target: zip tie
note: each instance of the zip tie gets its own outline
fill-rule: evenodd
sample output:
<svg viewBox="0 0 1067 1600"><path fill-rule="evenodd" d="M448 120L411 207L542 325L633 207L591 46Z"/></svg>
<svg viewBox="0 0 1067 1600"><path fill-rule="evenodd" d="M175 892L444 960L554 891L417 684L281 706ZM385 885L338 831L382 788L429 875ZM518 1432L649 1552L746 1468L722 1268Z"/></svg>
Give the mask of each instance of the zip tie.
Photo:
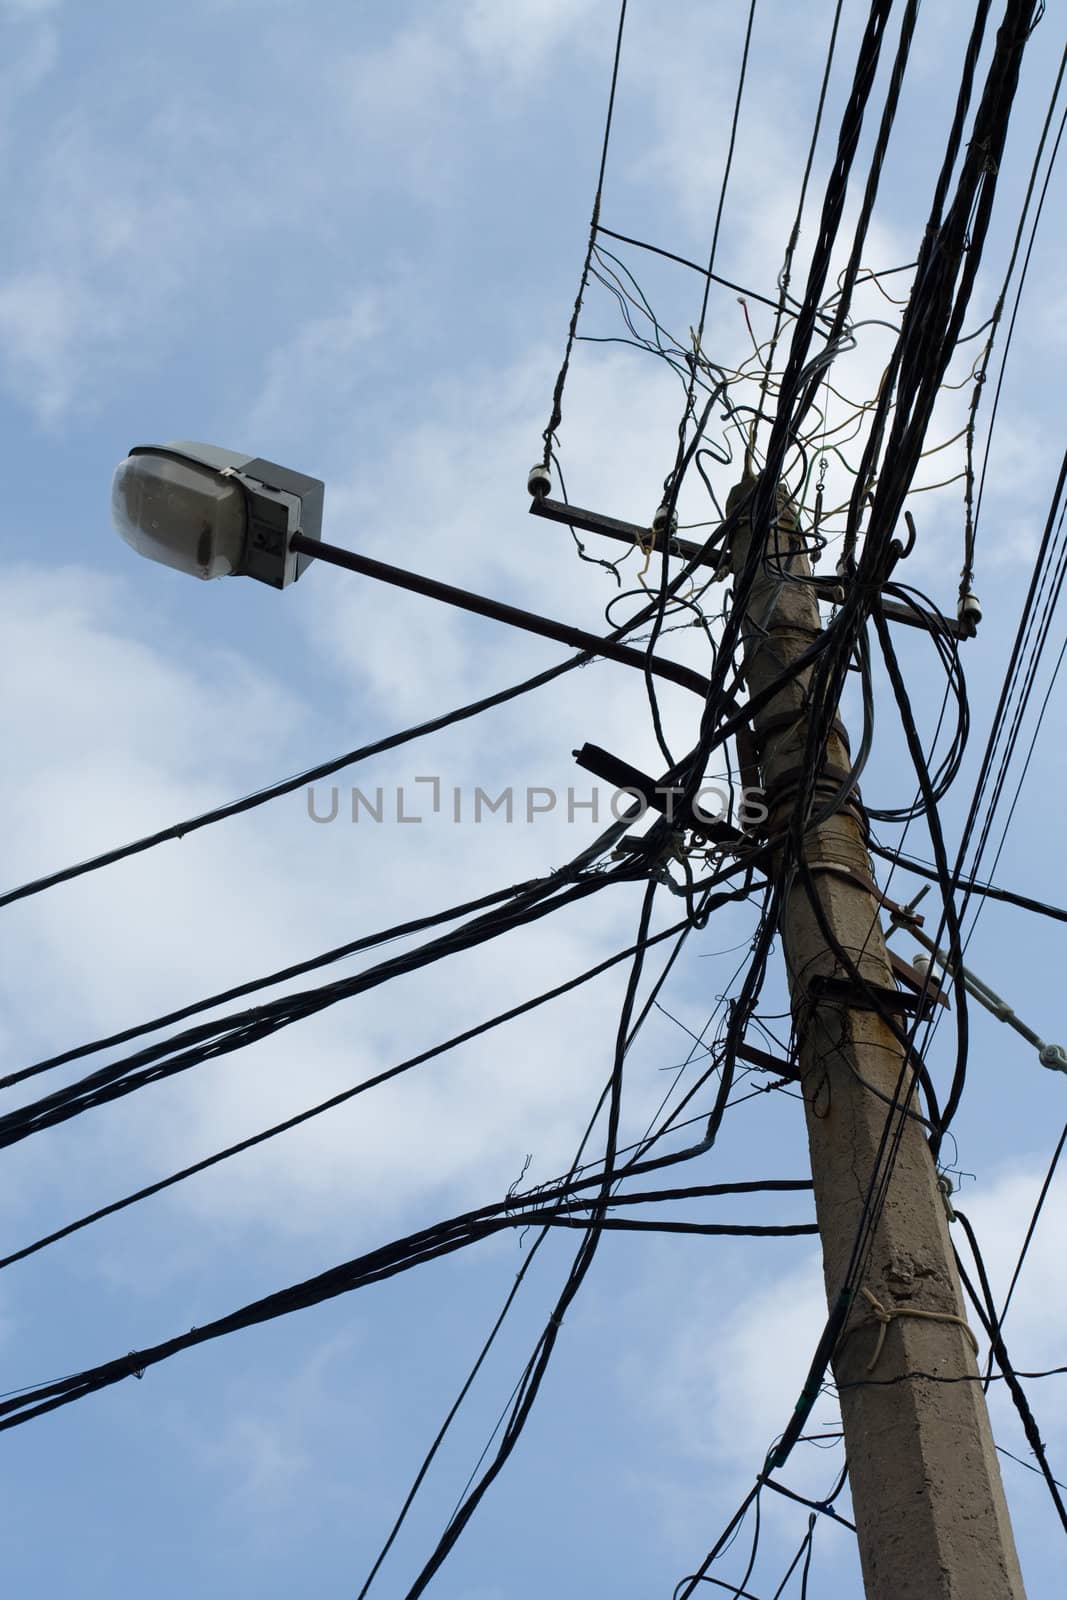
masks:
<svg viewBox="0 0 1067 1600"><path fill-rule="evenodd" d="M953 1313L930 1311L903 1306L887 1310L868 1288L862 1287L861 1292L871 1306L871 1315L868 1321L880 1325L874 1352L866 1368L869 1373L875 1368L883 1349L887 1328L897 1317L911 1317L956 1325L963 1329L971 1343L975 1356L979 1354L979 1345L976 1337L965 1318Z"/></svg>

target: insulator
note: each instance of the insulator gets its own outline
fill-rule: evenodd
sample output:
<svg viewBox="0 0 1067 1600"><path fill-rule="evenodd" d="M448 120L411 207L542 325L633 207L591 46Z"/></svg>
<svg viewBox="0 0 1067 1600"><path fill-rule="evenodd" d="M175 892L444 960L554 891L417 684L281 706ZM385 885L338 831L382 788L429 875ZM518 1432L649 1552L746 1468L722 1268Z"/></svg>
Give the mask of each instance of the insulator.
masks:
<svg viewBox="0 0 1067 1600"><path fill-rule="evenodd" d="M547 496L551 488L551 475L547 467L539 462L530 469L527 486L528 492L532 497L540 499Z"/></svg>

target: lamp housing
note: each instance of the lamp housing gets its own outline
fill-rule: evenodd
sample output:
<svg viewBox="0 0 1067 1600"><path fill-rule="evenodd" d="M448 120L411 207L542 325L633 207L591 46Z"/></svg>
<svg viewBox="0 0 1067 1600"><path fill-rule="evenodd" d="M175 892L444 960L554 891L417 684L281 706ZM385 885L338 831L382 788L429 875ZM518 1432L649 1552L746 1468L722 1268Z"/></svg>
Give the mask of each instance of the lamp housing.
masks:
<svg viewBox="0 0 1067 1600"><path fill-rule="evenodd" d="M176 441L160 446L135 446L116 471L112 488L112 517L117 530L127 543L145 557L205 580L230 575L245 575L280 589L297 580L312 558L290 550L290 538L298 532L313 540L321 538L324 482L263 459L198 442Z"/></svg>

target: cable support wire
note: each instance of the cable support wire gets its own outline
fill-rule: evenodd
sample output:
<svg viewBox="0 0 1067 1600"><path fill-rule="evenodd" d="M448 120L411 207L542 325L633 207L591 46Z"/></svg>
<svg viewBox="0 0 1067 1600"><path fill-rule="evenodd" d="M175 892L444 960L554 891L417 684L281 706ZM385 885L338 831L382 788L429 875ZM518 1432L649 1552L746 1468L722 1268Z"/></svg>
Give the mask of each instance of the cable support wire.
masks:
<svg viewBox="0 0 1067 1600"><path fill-rule="evenodd" d="M458 1216L371 1251L172 1338L58 1380L19 1390L0 1402L0 1430L11 1428L129 1377L142 1375L148 1368L184 1350L321 1303L478 1242L501 1230L543 1224L584 1228L592 1236L605 1227L650 1227L660 1232L689 1231L713 1235L760 1237L808 1235L818 1230L814 1223L759 1224L687 1223L610 1217L602 1213L620 1206L695 1198L739 1192L735 1185L697 1186L625 1196L604 1193L604 1177L580 1179L571 1188L597 1187L602 1191L598 1197L568 1198L566 1192L540 1188L524 1208L523 1198L509 1194L501 1201ZM775 1179L741 1186L740 1191L810 1189L809 1181Z"/></svg>
<svg viewBox="0 0 1067 1600"><path fill-rule="evenodd" d="M631 946L555 986L398 1063L294 1115L82 1217L0 1259L1 1270L101 1220L157 1194L342 1105L392 1079L445 1054L597 978L635 953ZM677 924L649 937L649 947L688 929L688 923Z"/></svg>
<svg viewBox="0 0 1067 1600"><path fill-rule="evenodd" d="M584 877L568 868L513 899L507 907L497 908L414 949L388 959L360 973L199 1024L102 1067L68 1085L0 1117L0 1148L148 1085L230 1053L330 1007L446 957L473 948L516 927L525 926L614 883L633 880L635 868L623 868Z"/></svg>

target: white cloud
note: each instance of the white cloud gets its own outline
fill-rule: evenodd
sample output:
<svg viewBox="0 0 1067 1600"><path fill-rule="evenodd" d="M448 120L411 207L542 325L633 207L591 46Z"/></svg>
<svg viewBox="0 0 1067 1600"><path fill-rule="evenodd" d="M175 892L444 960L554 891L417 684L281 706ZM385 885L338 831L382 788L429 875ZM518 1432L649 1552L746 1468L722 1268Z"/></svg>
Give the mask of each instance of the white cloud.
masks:
<svg viewBox="0 0 1067 1600"><path fill-rule="evenodd" d="M524 95L539 82L564 51L594 49L605 56L605 88L613 26L599 38L585 26L595 16L611 16L600 0L519 0L504 6L485 0L464 0L418 14L418 19L388 36L384 42L340 58L331 79L341 92L363 148L365 175L394 193L401 186L423 202L441 206L450 202L463 172L471 131L467 115L472 94L499 116L512 122L525 104Z"/></svg>
<svg viewBox="0 0 1067 1600"><path fill-rule="evenodd" d="M196 236L226 215L226 205L203 206L194 226L192 195L164 191L151 151L143 147L105 153L98 133L76 109L70 113L32 164L32 196L9 276L0 280L0 345L6 385L46 424L55 424L91 379L135 370L147 359L161 330L160 317L197 257Z"/></svg>
<svg viewBox="0 0 1067 1600"><path fill-rule="evenodd" d="M1067 1285L1062 1272L1062 1239L1067 1220L1067 1190L1061 1177L1050 1191L1004 1326L1004 1336L1014 1364L1021 1369L1036 1369L1064 1363L1062 1331L1067 1315ZM1043 1170L1019 1163L1005 1170L992 1184L957 1198L974 1225L997 1299L1002 1303L1042 1184ZM1035 1405L1039 1405L1043 1419L1051 1414L1059 1427L1067 1425L1067 1394L1063 1385L1051 1380L1035 1392ZM966 1262L969 1258L963 1242L958 1244Z"/></svg>
<svg viewBox="0 0 1067 1600"><path fill-rule="evenodd" d="M769 1282L756 1257L743 1272L720 1250L718 1258L698 1279L672 1278L666 1265L634 1287L631 1314L656 1355L651 1377L640 1342L623 1363L620 1378L627 1400L659 1417L669 1458L686 1460L714 1501L737 1500L739 1482L750 1481L790 1414L827 1314L819 1252L807 1250L798 1265ZM1062 1238L1067 1219L1067 1191L1061 1181L1053 1185L1003 1328L1013 1363L1019 1371L1038 1371L1064 1364L1062 1327L1067 1313L1067 1291L1062 1272ZM1043 1167L1022 1162L1000 1172L958 1200L976 1229L997 1301L1001 1305L1042 1182ZM1067 1444L1067 1382L1054 1378L1023 1381L1058 1476ZM1003 1457L1002 1475L1020 1540L1043 1537L1045 1502L1030 1476ZM782 1478L801 1493L824 1494L841 1458L837 1453L798 1445ZM1027 1461L1033 1457L1003 1383L994 1382L989 1401L996 1440ZM833 1398L817 1400L807 1432L831 1432L841 1425ZM640 1308L650 1302L674 1307L674 1332L659 1338ZM772 1495L764 1498L774 1525L789 1518ZM958 1226L952 1236L970 1271L970 1253ZM983 1365L986 1343L976 1318L969 1316L981 1343ZM666 1504L662 1514L668 1523L676 1513Z"/></svg>
<svg viewBox="0 0 1067 1600"><path fill-rule="evenodd" d="M238 1379L223 1410L225 1422L221 1433L207 1439L177 1421L174 1428L201 1468L218 1475L233 1509L252 1511L257 1519L269 1519L294 1503L310 1474L318 1476L321 1464L313 1449L312 1436L336 1407L339 1365L349 1378L360 1339L351 1331L324 1341L273 1392L269 1415L264 1414L261 1393L246 1394L247 1386ZM351 1441L356 1446L367 1446L358 1436ZM356 1408L349 1400L350 1416Z"/></svg>
<svg viewBox="0 0 1067 1600"><path fill-rule="evenodd" d="M350 57L344 66L352 111L362 125L380 135L386 128L400 135L414 117L421 125L435 117L455 92L453 51L449 48L447 33L430 24L423 23L395 33L378 49Z"/></svg>
<svg viewBox="0 0 1067 1600"><path fill-rule="evenodd" d="M42 421L51 421L65 409L82 375L84 357L81 348L87 322L103 309L90 303L83 285L56 272L46 270L15 275L0 284L0 338L8 387L29 394Z"/></svg>
<svg viewBox="0 0 1067 1600"><path fill-rule="evenodd" d="M368 378L360 353L384 334L385 316L381 295L358 290L336 311L304 321L284 343L272 351L267 360L265 376L248 419L249 438L256 438L290 424L293 414L310 417L322 412L335 413L351 404L354 394L366 385Z"/></svg>
<svg viewBox="0 0 1067 1600"><path fill-rule="evenodd" d="M551 869L589 835L589 826L497 830L422 826L399 858L391 835L345 824L318 830L306 820L300 794L243 823L209 830L10 909L2 928L24 1051L46 1052L131 1022L403 917L450 903L465 873L469 893ZM4 704L2 737L18 770L35 772L34 788L9 791L3 816L14 882L191 814L297 765L289 741L306 720L292 692L256 678L229 652L201 653L193 666L179 634L161 647L149 616L138 616L136 633L123 626L124 588L71 573L47 580L30 569L10 576L11 622L4 640L26 689ZM620 980L618 974L560 1008L484 1041L181 1190L174 1203L237 1229L255 1224L282 1231L339 1226L363 1239L377 1237L415 1204L447 1209L462 1199L502 1193L532 1150L541 1177L565 1164L582 1112L608 1072L605 1050ZM287 1031L275 1041L98 1113L90 1153L58 1179L52 1165L28 1172L22 1204L50 1188L52 1204L81 1209L81 1196L112 1190L111 1171L151 1174L176 1166L317 1101L579 969L628 941L632 924L615 901L507 941ZM492 726L452 739L445 779L500 788ZM438 751L424 748L353 778L389 785L436 765ZM550 708L530 725L515 749L527 762ZM497 677L510 645L499 641L491 670ZM657 1086L635 1092L635 1118ZM190 588L205 604L224 595ZM62 1003L49 999L61 980Z"/></svg>
<svg viewBox="0 0 1067 1600"><path fill-rule="evenodd" d="M285 74L289 93L307 106L305 115L278 120L270 96L239 92L222 108L208 73L200 82L181 70L168 72L131 42L133 68L118 79L105 116L89 94L72 93L62 115L37 134L25 128L18 169L20 226L12 241L6 279L0 279L0 374L8 390L52 427L104 372L108 382L141 372L182 329L196 326L193 308L218 296L218 275L257 248L268 262L288 258L293 230L334 243L333 220L349 192L379 202L382 190L437 207L447 202L468 169L460 130L469 111L471 80L488 89L506 71L512 89L498 97L498 114L515 116L514 79L526 79L576 19L560 7L532 3L507 20L463 8L420 20L357 52L341 50L325 67L295 23L277 15L263 41L266 62ZM326 340L368 337L376 330L362 320L370 300L358 290L350 304L299 335L287 354L314 375ZM5 69L12 95L29 96L52 68L57 44L52 32L38 27ZM285 379L268 374L264 411L276 410ZM365 239L376 236L375 218L361 218ZM395 282L394 263L376 263Z"/></svg>
<svg viewBox="0 0 1067 1600"><path fill-rule="evenodd" d="M149 382L168 351L191 355L182 374L195 403L245 384L249 446L327 474L327 537L591 628L613 588L604 573L577 565L566 529L529 518L524 476L537 454L569 305L548 325L548 344L506 363L488 330L479 344L464 319L482 283L507 305L498 325L513 342L531 325L522 272L500 285L477 277L464 297L440 290L477 261L487 193L468 182L477 156L594 164L616 6L558 0L406 9L404 21L347 27L344 7L319 32L296 7L257 5L260 74L231 68L226 94L205 75L186 76L178 95L159 63L152 19L122 43L127 71L102 104L94 77L65 82L65 114L25 147L26 203L0 304L7 387L20 402L94 449L89 421L97 387L142 372L130 410L172 405L179 387ZM94 584L85 573L13 575L3 649L15 690L0 710L15 772L33 767L34 786L9 785L4 813L8 882L118 841L526 673L565 652L320 567L284 598L178 585L186 605L261 634L249 658L205 647L211 621L187 628L180 600L151 614L158 575ZM584 1112L604 1077L622 971L552 1013L540 1013L76 1240L42 1264L84 1287L87 1305L123 1306L98 1329L104 1355L142 1317L182 1325L250 1296L228 1273L272 1287L421 1222L501 1192L533 1151L531 1178L548 1176L568 1155ZM7 911L2 956L10 993L3 1019L8 1064L129 1022L373 928L563 862L591 832L550 819L536 827L313 825L301 796ZM19 1241L357 1080L626 943L632 897L594 902L585 912L292 1027L275 1041L150 1090L6 1154L1 1207ZM619 1254L615 1274L591 1280L582 1309L604 1314L604 1343L620 1351L627 1397L660 1409L663 1449L614 1470L647 1476L642 1519L681 1517L687 1552L699 1543L740 1475L748 1482L787 1417L823 1316L821 1275L814 1249L777 1252L778 1278L753 1247L633 1286L629 1316L607 1318L633 1256ZM703 254L712 225L742 18L707 18L688 3L632 10L608 186L622 216L650 219L649 237ZM590 669L517 707L340 778L386 788L438 770L444 783L566 782L577 777L569 751L589 737L641 765L656 759L638 675L607 665ZM344 1346L305 1383L298 1362L264 1416L262 1384L224 1395L216 1434L186 1441L226 1508L262 1508L289 1529L299 1499L337 1492L314 1419L356 1407L362 1364ZM669 465L681 391L644 356L580 345L565 399L563 461L574 498L636 522L646 519ZM775 6L755 58L718 265L771 290L804 151L789 77L823 45L806 8ZM992 1188L988 1219L972 1204L1001 1286L1035 1192L1033 1173ZM1020 1365L1049 1360L1064 1309L1058 1293L1021 1292L1008 1323L1009 1345ZM919 499L927 566L952 597L960 504L952 491ZM876 389L884 343L870 329L840 370L843 392L867 399ZM725 362L746 355L745 324L732 294L716 297L708 346ZM638 1128L670 1051L634 1052L626 1117ZM766 1102L729 1150L740 1165L789 1143ZM699 279L660 288L650 263L652 300L683 339L699 298ZM531 278L560 257L566 224L540 209L537 239L522 239ZM205 1370L209 1408L228 1359L260 1373L265 1340L216 1346ZM19 1298L17 1373L38 1377L33 1297ZM1034 1252L1038 1290L1059 1274L1054 1241L1063 1233L1055 1206ZM668 730L680 742L693 724L682 691L664 691ZM372 1495L380 1485L372 1440L345 1486ZM737 944L744 918L723 917L696 953ZM823 1491L832 1458L802 1451L795 1471ZM241 275L242 260L279 294L267 318ZM238 332L225 348L194 342L212 313ZM901 241L889 230L872 235L872 260L902 260ZM43 81L55 51L43 32L25 82ZM540 85L556 97L559 120L525 115ZM591 293L585 331L617 331ZM685 520L707 510L696 481L686 487ZM567 117L597 103L580 146ZM698 986L717 994L719 972L698 959ZM1031 470L1026 451L1004 457L1008 479ZM959 401L949 401L937 428L950 432ZM1057 1380L1033 1387L1055 1409ZM816 1407L817 1426L833 1419L829 1402Z"/></svg>
<svg viewBox="0 0 1067 1600"><path fill-rule="evenodd" d="M504 71L510 81L532 77L553 61L557 53L568 47L573 48L575 32L581 35L587 22L594 17L610 21L612 8L601 0L514 0L507 6L496 5L493 0L465 0L461 15L461 29L467 48L493 72ZM606 27L599 41L608 56L614 30Z"/></svg>
<svg viewBox="0 0 1067 1600"><path fill-rule="evenodd" d="M20 100L33 93L54 69L58 56L58 41L56 28L42 20L21 32L16 39L5 39L5 57L0 66L0 89L3 93L4 124L0 124L5 144L8 137L7 123ZM18 14L28 17L43 16L49 5L33 6L30 0L30 5ZM16 6L19 0L11 0Z"/></svg>
<svg viewBox="0 0 1067 1600"><path fill-rule="evenodd" d="M652 1393L681 1450L718 1472L742 1471L754 1475L792 1411L811 1354L827 1315L819 1253L806 1250L802 1262L770 1283L753 1272L743 1290L733 1272L716 1273L697 1286L684 1327L674 1333ZM812 1431L835 1425L836 1407L832 1399L817 1403ZM790 1469L799 1467L826 1476L825 1463L800 1450Z"/></svg>
<svg viewBox="0 0 1067 1600"><path fill-rule="evenodd" d="M0 0L0 11L16 19L40 16L58 9L63 0Z"/></svg>

